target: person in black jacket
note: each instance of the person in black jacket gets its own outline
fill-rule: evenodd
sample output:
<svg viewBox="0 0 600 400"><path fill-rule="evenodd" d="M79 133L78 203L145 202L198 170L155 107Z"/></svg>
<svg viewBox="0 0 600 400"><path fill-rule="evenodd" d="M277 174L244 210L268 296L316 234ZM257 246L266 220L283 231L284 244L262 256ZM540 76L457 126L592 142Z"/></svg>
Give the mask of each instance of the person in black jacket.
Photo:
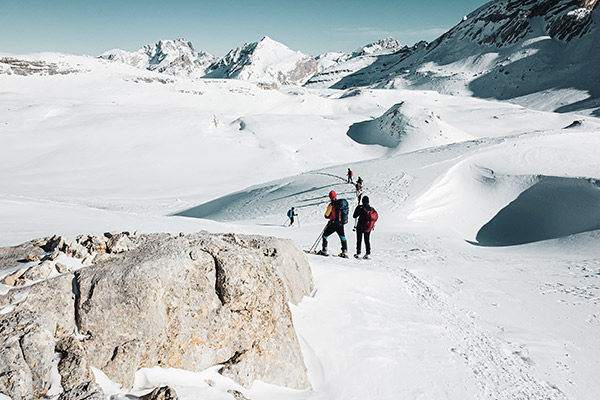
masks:
<svg viewBox="0 0 600 400"><path fill-rule="evenodd" d="M368 226L369 213L372 209L369 203L369 197L365 195L362 199L362 205L357 206L353 214L353 217L358 219L356 226L357 240L355 258L360 258L362 239L364 237L366 253L365 254L364 259L369 259L371 252L370 237L372 226Z"/></svg>

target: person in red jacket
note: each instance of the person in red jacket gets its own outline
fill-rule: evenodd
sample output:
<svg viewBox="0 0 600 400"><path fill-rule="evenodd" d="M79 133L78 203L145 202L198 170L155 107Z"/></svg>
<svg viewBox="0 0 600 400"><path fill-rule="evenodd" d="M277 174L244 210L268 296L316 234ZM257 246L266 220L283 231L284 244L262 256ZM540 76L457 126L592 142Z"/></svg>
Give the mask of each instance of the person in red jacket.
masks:
<svg viewBox="0 0 600 400"><path fill-rule="evenodd" d="M369 259L371 252L370 235L374 224L378 217L376 211L369 205L369 196L364 196L362 199L362 205L357 206L353 214L353 218L359 218L356 225L357 241L355 258L360 258L362 239L364 237L366 253L365 254L364 259Z"/></svg>
<svg viewBox="0 0 600 400"><path fill-rule="evenodd" d="M329 193L330 202L324 215L329 221L323 233L322 242L322 249L317 254L324 255L328 255L327 245L328 247L328 238L332 233L337 233L341 241L341 252L338 256L347 258L347 240L344 231L344 224L347 223L347 201L343 199L338 199L335 191L331 190Z"/></svg>

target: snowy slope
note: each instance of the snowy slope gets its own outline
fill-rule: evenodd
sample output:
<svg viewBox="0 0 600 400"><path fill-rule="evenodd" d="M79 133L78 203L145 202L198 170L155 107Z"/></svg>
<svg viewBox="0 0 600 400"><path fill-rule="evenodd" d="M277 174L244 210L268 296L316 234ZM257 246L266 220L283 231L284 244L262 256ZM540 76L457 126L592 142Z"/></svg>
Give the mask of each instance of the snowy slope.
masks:
<svg viewBox="0 0 600 400"><path fill-rule="evenodd" d="M534 110L503 102L445 95L436 92L393 89L332 90L290 87L270 91L265 85L239 80L196 80L166 75L100 59L48 53L32 55L0 54L0 245L12 245L39 236L123 230L185 232L206 229L215 232L251 232L292 238L305 248L319 242L328 190L334 189L354 206L354 188L345 182L345 170L350 167L364 180L365 192L381 216L372 235L372 261L309 256L317 290L292 310L313 390L295 391L257 382L248 390L210 370L195 372L156 368L139 370L133 388L119 388L95 370L96 378L114 398L140 395L163 383L173 386L181 399L227 399L235 389L251 399L484 399L596 399L600 386L596 376L600 357L600 318L598 202L600 170L600 120L594 117ZM286 227L286 210L295 205L300 226ZM387 148L382 137L393 134L400 141ZM350 225L345 226L351 251L356 243ZM340 245L336 235L329 240L333 251ZM357 144L357 140L377 140L379 144ZM350 128L360 122L369 129Z"/></svg>
<svg viewBox="0 0 600 400"><path fill-rule="evenodd" d="M249 80L259 82L276 82L280 84L285 84L301 85L316 72L316 62L313 58L298 51L293 51L284 45L265 36L260 41L247 44L231 51L212 66L210 71L205 77L210 78L227 78Z"/></svg>
<svg viewBox="0 0 600 400"><path fill-rule="evenodd" d="M191 42L181 38L174 40L162 40L157 43L146 45L137 51L132 52L116 49L108 51L99 56L99 58L120 62L131 65L135 67L177 76L194 76L199 77L205 75L210 65L216 61L215 57L205 52L200 52L195 49Z"/></svg>
<svg viewBox="0 0 600 400"><path fill-rule="evenodd" d="M365 86L430 89L453 94L471 94L478 97L510 100L520 104L546 110L596 112L600 94L600 79L596 68L600 61L600 53L594 50L599 38L597 1L551 0L541 2L528 0L513 1L503 0L488 3L469 15L455 27L431 43L414 50L380 57L373 64L344 78L333 86L337 88Z"/></svg>

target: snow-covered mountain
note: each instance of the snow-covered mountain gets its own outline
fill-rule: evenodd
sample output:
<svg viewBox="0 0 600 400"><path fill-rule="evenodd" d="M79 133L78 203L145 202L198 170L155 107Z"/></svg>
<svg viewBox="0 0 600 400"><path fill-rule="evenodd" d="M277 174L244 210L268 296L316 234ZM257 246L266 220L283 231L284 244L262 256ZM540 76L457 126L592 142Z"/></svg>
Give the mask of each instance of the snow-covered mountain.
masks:
<svg viewBox="0 0 600 400"><path fill-rule="evenodd" d="M405 48L400 42L393 38L389 37L364 46L351 53L328 53L321 55L316 58L318 71L305 85L315 87L327 87L333 85L344 77L356 72L367 67L377 60L376 57L395 53Z"/></svg>
<svg viewBox="0 0 600 400"><path fill-rule="evenodd" d="M154 44L147 45L135 52L129 52L118 49L111 50L102 54L99 58L121 62L135 67L172 75L228 79L235 79L284 84L303 85L317 70L316 62L314 58L301 52L292 50L284 45L265 36L260 41L247 44L231 51L222 58L217 58L205 52L197 52L191 42L184 39L168 40L162 40ZM371 51L377 51L376 47Z"/></svg>
<svg viewBox="0 0 600 400"><path fill-rule="evenodd" d="M450 94L471 94L477 97L503 99L538 108L561 111L596 110L600 104L600 81L597 67L600 62L600 54L597 50L600 34L598 27L598 0L502 0L488 3L467 16L456 26L430 44L423 43L413 48L378 57L372 64L341 79L330 87L339 88L363 86L393 88L407 87L434 90Z"/></svg>
<svg viewBox="0 0 600 400"><path fill-rule="evenodd" d="M157 43L146 45L137 51L131 52L118 49L114 49L106 52L99 56L99 58L121 62L143 69L165 73L170 75L189 76L201 76L205 75L208 69L217 59L208 53L196 50L191 42L185 39L180 38L175 40L162 40Z"/></svg>
<svg viewBox="0 0 600 400"><path fill-rule="evenodd" d="M316 62L314 58L301 52L292 50L284 45L265 36L260 41L247 44L231 51L217 62L210 67L210 71L205 77L212 78L227 78L260 81L276 82L282 84L304 84L316 71Z"/></svg>

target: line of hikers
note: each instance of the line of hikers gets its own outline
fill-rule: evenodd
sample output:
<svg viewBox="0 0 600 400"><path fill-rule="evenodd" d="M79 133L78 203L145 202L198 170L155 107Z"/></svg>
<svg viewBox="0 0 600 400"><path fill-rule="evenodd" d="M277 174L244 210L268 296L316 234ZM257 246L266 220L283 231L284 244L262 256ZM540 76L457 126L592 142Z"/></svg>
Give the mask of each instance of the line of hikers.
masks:
<svg viewBox="0 0 600 400"><path fill-rule="evenodd" d="M353 173L349 167L347 177L349 183L353 185L356 190L357 206L354 211L355 225L352 231L356 231L357 239L355 258L360 258L363 238L364 239L366 252L363 258L369 260L371 252L370 235L378 216L376 210L370 206L368 196L363 197L362 188L363 179L360 176L355 184L353 181ZM329 220L320 237L322 237L322 248L316 254L329 255L328 250L328 239L332 234L337 233L341 241L341 251L338 256L347 258L348 247L344 229L344 225L348 223L349 208L347 200L337 198L337 194L333 189L329 193L330 202L324 215ZM289 220L289 226L293 225L298 215L293 207L286 213ZM317 245L318 239L313 246Z"/></svg>
<svg viewBox="0 0 600 400"><path fill-rule="evenodd" d="M363 181L361 177L359 176L355 184L353 181L354 172L349 168L348 167L347 176L347 183L352 184L356 190L356 194L357 202L360 204L363 193Z"/></svg>

